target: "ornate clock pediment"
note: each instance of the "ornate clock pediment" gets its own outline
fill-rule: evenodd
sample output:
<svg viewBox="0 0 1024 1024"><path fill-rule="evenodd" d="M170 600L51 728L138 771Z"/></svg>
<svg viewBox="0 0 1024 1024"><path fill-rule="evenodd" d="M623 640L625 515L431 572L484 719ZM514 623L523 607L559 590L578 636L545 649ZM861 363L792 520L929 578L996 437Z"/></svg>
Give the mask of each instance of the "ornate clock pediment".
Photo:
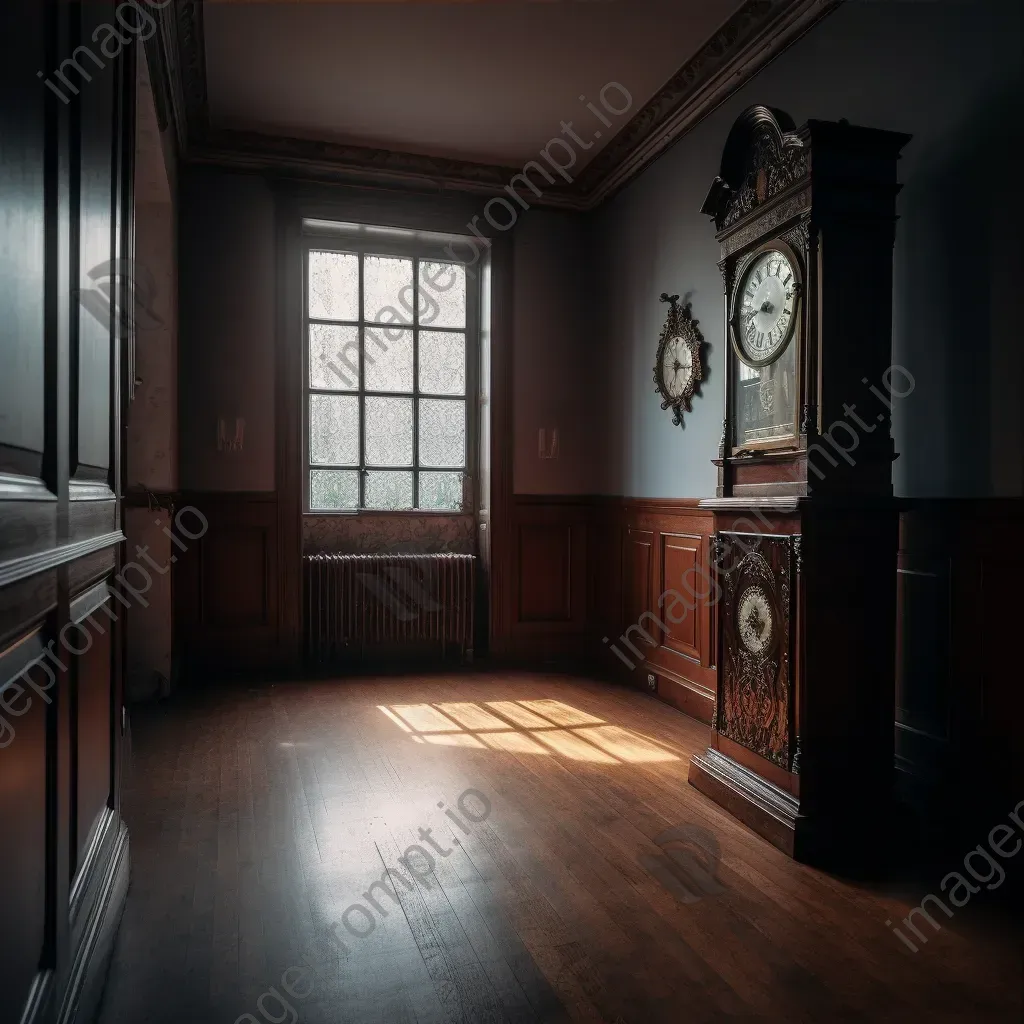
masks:
<svg viewBox="0 0 1024 1024"><path fill-rule="evenodd" d="M793 122L785 113L762 106L754 106L744 112L733 127L726 143L719 174L714 180L701 212L712 217L720 232L808 175L809 168L808 149L800 135L794 129Z"/></svg>

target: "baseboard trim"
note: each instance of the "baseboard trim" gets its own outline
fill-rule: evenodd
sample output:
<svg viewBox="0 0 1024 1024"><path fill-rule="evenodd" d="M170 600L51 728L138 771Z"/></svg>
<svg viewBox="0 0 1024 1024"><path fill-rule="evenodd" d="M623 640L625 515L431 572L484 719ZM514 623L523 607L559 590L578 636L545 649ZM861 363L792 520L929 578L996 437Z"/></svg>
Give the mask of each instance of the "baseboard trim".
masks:
<svg viewBox="0 0 1024 1024"><path fill-rule="evenodd" d="M116 814L112 820L116 833L112 850L101 878L86 925L74 956L67 985L57 1019L58 1024L90 1024L98 1009L104 985L106 973L126 899L130 876L130 852L128 831L123 821Z"/></svg>
<svg viewBox="0 0 1024 1024"><path fill-rule="evenodd" d="M715 749L709 747L705 753L692 755L688 777L688 782L758 834L791 857L799 859L798 830L803 820L797 799Z"/></svg>

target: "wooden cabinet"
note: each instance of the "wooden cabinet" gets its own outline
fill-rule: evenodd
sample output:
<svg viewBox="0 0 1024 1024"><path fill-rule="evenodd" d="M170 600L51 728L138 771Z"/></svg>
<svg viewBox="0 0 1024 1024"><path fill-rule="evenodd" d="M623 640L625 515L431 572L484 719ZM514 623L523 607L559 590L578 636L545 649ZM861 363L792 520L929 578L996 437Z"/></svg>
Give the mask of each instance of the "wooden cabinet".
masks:
<svg viewBox="0 0 1024 1024"><path fill-rule="evenodd" d="M128 835L120 817L121 673L124 618L132 612L119 583L125 560L119 495L123 352L127 344L125 275L117 271L131 256L131 184L134 135L134 51L129 44L112 56L92 41L102 25L116 23L113 0L74 4L59 0L9 0L0 16L0 138L0 198L5 213L0 245L0 691L0 896L4 910L0 964L0 1023L86 1020L97 1000L128 880Z"/></svg>

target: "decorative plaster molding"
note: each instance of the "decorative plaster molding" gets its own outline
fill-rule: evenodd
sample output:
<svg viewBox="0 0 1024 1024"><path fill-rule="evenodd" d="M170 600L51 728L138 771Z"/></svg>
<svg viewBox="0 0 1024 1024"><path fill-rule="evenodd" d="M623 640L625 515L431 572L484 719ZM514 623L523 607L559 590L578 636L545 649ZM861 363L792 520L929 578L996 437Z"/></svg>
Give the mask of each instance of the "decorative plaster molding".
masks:
<svg viewBox="0 0 1024 1024"><path fill-rule="evenodd" d="M250 132L210 129L203 140L192 145L189 155L192 162L335 181L356 185L389 184L436 191L471 192L489 196L503 193L504 188L521 169L331 142L266 135ZM574 193L565 187L546 186L538 205L580 208Z"/></svg>
<svg viewBox="0 0 1024 1024"><path fill-rule="evenodd" d="M184 105L188 126L189 142L201 140L206 136L208 128L208 97L206 77L206 63L203 12L203 0L177 0L175 6L177 35L180 59Z"/></svg>
<svg viewBox="0 0 1024 1024"><path fill-rule="evenodd" d="M362 184L382 184L497 195L521 169L345 144L236 131L211 130L209 125L202 10L204 0L177 0L162 15L160 37L167 42L166 69L171 80L172 116L178 131L180 153L192 162ZM821 19L839 7L842 0L747 0L599 153L572 184L546 188L535 204L581 210L593 209L615 194L696 124Z"/></svg>
<svg viewBox="0 0 1024 1024"><path fill-rule="evenodd" d="M599 205L614 194L720 104L758 73L764 66L828 14L840 6L839 0L747 0L649 101L584 170L577 184L588 209Z"/></svg>

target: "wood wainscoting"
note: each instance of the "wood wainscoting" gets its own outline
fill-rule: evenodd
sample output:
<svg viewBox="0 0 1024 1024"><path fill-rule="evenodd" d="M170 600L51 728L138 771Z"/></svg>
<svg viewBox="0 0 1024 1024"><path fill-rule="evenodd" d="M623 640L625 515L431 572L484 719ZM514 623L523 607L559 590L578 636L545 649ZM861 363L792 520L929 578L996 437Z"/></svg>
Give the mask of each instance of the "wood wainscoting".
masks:
<svg viewBox="0 0 1024 1024"><path fill-rule="evenodd" d="M509 619L495 626L509 638L504 650L518 661L552 658L569 659L601 674L613 675L641 688L650 688L647 676L653 676L655 695L701 721L710 722L715 698L716 675L713 636L714 599L709 584L708 555L713 516L697 507L698 501L587 496L515 495L512 512L512 571L507 577Z"/></svg>
<svg viewBox="0 0 1024 1024"><path fill-rule="evenodd" d="M717 689L716 604L714 592L699 600L708 568L712 515L697 507L697 499L665 500L600 496L515 495L511 512L513 567L505 580L507 616L493 624L495 636L508 638L499 650L516 662L530 665L553 657L646 689L648 674L654 675L656 696L701 721L711 722ZM1024 555L1014 543L1024 524L1024 503L1020 499L925 500L906 503L900 514L897 640L896 763L903 796L930 815L948 814L954 801L978 807L981 793L988 815L1024 795L1024 694L1018 658L1008 639L1015 635L1016 589L1024 573ZM695 610L682 617L669 592L674 588ZM681 582L694 581L695 596ZM667 613L674 610L681 621L673 623Z"/></svg>
<svg viewBox="0 0 1024 1024"><path fill-rule="evenodd" d="M289 664L292 649L282 610L283 563L299 567L299 551L287 559L279 550L278 500L275 492L199 492L182 494L176 502L176 517L183 517L186 532L200 534L178 551L174 582L175 632L183 665L221 670L276 670Z"/></svg>
<svg viewBox="0 0 1024 1024"><path fill-rule="evenodd" d="M955 807L972 807L982 821L1024 797L1024 695L1020 657L1011 641L1019 627L1018 591L1024 572L1024 554L1017 542L1024 524L1024 503L1019 499L933 500L910 502L901 514L898 586L896 757L903 794L927 811L943 814Z"/></svg>

